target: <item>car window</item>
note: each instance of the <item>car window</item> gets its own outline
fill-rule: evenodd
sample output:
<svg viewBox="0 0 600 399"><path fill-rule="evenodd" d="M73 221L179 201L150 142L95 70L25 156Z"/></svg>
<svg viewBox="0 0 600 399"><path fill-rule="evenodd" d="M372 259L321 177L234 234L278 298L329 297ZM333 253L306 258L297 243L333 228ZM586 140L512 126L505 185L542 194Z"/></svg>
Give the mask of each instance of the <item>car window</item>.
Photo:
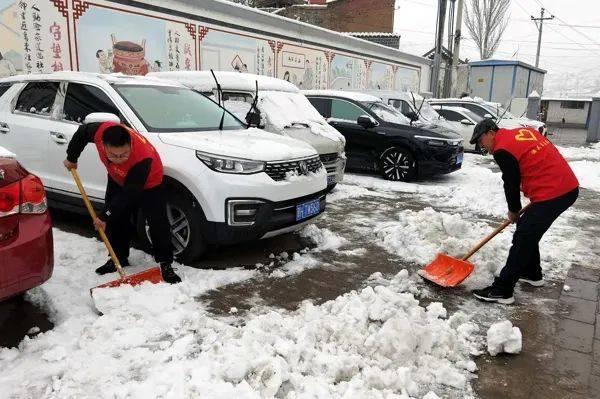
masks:
<svg viewBox="0 0 600 399"><path fill-rule="evenodd" d="M186 132L218 130L222 120L222 130L242 129L246 127L229 112L201 94L193 90L179 87L124 84L114 86L117 91L132 109L149 132Z"/></svg>
<svg viewBox="0 0 600 399"><path fill-rule="evenodd" d="M96 112L112 113L120 117L119 111L110 98L100 89L93 86L75 83L69 83L67 89L63 110L63 119L74 122L82 123L88 114Z"/></svg>
<svg viewBox="0 0 600 399"><path fill-rule="evenodd" d="M12 85L12 83L0 83L0 98Z"/></svg>
<svg viewBox="0 0 600 399"><path fill-rule="evenodd" d="M309 101L316 110L325 118L329 118L331 115L331 100L326 98L308 97L307 97Z"/></svg>
<svg viewBox="0 0 600 399"><path fill-rule="evenodd" d="M246 102L251 104L253 101L253 97L252 95L248 93L228 92L223 92L223 101L224 101Z"/></svg>
<svg viewBox="0 0 600 399"><path fill-rule="evenodd" d="M333 118L351 121L356 123L357 119L362 115L368 115L368 113L359 107L347 101L343 100L336 99L332 99L331 110L331 117Z"/></svg>
<svg viewBox="0 0 600 399"><path fill-rule="evenodd" d="M445 109L441 109L437 112L449 121L458 122L466 118L457 112Z"/></svg>
<svg viewBox="0 0 600 399"><path fill-rule="evenodd" d="M21 112L30 113L40 115L50 115L56 96L58 90L59 84L58 82L29 82L18 97L15 109Z"/></svg>
<svg viewBox="0 0 600 399"><path fill-rule="evenodd" d="M473 104L459 104L459 106L463 107L473 112L478 115L478 116L483 117L487 114L491 114L491 112L480 106Z"/></svg>

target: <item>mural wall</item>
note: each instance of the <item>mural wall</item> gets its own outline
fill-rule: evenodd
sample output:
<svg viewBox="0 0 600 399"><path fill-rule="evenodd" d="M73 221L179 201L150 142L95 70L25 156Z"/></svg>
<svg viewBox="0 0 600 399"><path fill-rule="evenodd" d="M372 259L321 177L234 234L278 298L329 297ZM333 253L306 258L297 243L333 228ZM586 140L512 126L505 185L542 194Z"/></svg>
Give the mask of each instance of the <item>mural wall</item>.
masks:
<svg viewBox="0 0 600 399"><path fill-rule="evenodd" d="M285 42L268 36L252 35L241 31L147 10L105 1L89 2L77 0L0 0L0 77L23 73L35 73L65 70L76 70L106 73L120 72L126 74L143 75L151 71L174 70L220 70L246 72L277 77L288 81L303 89L334 89L351 90L374 89L394 89L419 91L421 78L419 66L412 67L387 63L321 48L305 46L291 40Z"/></svg>

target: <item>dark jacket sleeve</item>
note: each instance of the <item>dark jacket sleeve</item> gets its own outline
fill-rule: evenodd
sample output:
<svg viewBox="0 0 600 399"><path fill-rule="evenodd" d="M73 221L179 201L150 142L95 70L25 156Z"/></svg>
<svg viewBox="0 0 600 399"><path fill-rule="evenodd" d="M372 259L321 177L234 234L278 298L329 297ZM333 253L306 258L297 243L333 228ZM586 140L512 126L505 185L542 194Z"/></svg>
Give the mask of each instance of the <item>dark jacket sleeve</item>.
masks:
<svg viewBox="0 0 600 399"><path fill-rule="evenodd" d="M127 173L122 190L107 203L105 205L104 209L98 217L102 220L107 222L114 218L120 217L127 208L140 197L142 193L151 169L152 162L152 158L146 158L133 166Z"/></svg>
<svg viewBox="0 0 600 399"><path fill-rule="evenodd" d="M71 139L67 148L67 160L73 163L77 163L79 157L88 143L94 142L94 137L97 130L101 123L91 123L89 124L84 124L80 125L78 129L75 133Z"/></svg>
<svg viewBox="0 0 600 399"><path fill-rule="evenodd" d="M521 177L519 165L517 159L510 153L504 150L499 150L494 152L493 156L500 168L502 173L502 178L504 182L504 189L509 211L514 212L518 212L522 209L520 198L520 191Z"/></svg>

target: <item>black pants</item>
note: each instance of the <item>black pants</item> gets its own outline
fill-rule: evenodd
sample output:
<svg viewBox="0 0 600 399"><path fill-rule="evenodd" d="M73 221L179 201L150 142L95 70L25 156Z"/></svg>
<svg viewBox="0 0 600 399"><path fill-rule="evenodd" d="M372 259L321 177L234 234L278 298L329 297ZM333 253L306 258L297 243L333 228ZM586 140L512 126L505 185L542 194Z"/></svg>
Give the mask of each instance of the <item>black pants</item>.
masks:
<svg viewBox="0 0 600 399"><path fill-rule="evenodd" d="M542 273L540 262L539 243L542 237L556 219L576 201L580 190L576 188L568 193L551 200L534 203L525 211L518 221L516 230L513 236L512 244L507 261L499 276L494 280L494 285L508 292L512 293L519 278L538 280L542 278Z"/></svg>
<svg viewBox="0 0 600 399"><path fill-rule="evenodd" d="M170 225L167 216L166 200L162 185L151 189L143 190L141 194L122 215L112 215L107 223L106 234L120 262L124 262L129 257L131 238L135 232L134 221L140 207L148 222L150 236L152 243L154 259L158 262L173 262L173 247L171 241ZM122 187L109 178L107 186L105 199L107 203L122 191Z"/></svg>

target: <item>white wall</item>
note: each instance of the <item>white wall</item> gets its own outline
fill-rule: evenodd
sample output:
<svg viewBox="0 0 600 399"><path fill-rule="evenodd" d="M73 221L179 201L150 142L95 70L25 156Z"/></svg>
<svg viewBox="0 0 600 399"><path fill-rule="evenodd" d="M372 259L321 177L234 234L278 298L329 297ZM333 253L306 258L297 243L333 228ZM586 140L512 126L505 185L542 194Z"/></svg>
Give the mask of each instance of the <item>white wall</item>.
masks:
<svg viewBox="0 0 600 399"><path fill-rule="evenodd" d="M566 109L560 107L562 101L549 101L548 104L547 119L547 123L562 123L562 118L565 118L565 123L574 124L578 124L585 125L587 121L589 110L590 103L586 102L583 109Z"/></svg>

